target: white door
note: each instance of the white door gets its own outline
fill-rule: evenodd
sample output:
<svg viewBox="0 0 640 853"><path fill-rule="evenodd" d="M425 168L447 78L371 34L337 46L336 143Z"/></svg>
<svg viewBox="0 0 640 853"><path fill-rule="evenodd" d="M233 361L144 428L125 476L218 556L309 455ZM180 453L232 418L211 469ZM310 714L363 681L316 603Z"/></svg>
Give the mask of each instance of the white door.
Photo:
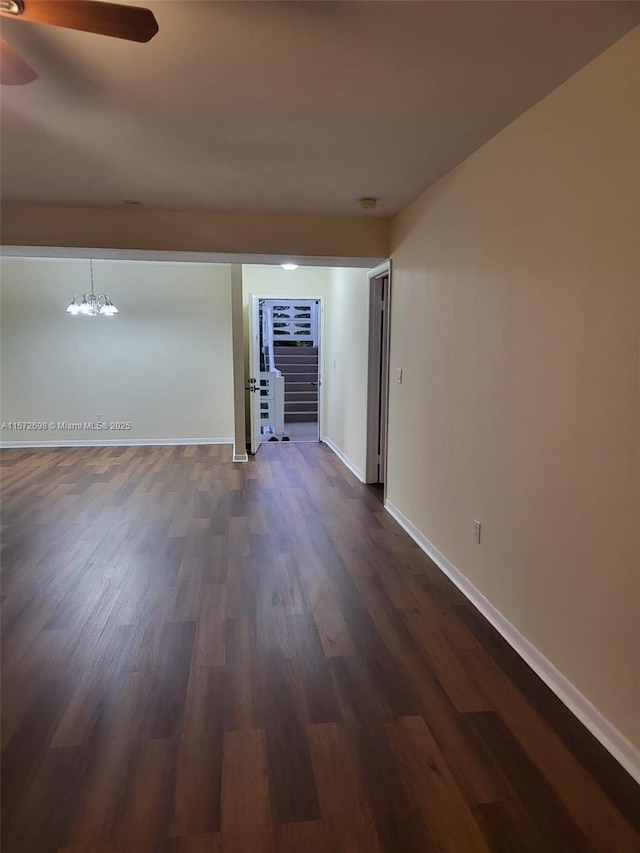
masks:
<svg viewBox="0 0 640 853"><path fill-rule="evenodd" d="M250 430L250 454L255 454L260 446L261 440L260 381L260 315L259 310L260 298L252 294L250 298L249 325L249 349L250 371L248 388L249 396Z"/></svg>

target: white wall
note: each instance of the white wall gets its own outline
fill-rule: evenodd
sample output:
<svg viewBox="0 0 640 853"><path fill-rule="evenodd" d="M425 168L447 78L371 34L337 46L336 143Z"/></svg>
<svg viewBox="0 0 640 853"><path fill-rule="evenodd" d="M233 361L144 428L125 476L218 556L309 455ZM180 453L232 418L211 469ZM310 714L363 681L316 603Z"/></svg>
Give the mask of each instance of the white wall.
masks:
<svg viewBox="0 0 640 853"><path fill-rule="evenodd" d="M233 429L230 267L221 265L104 261L94 262L96 292L109 294L121 311L115 318L72 317L64 312L75 292L89 290L89 264L85 260L6 259L2 260L1 319L2 388L1 411L2 421L94 421L99 413L108 420L131 421L131 432L67 432L58 430L20 433L3 430L3 443L21 440L55 442L75 440L214 439L231 441Z"/></svg>
<svg viewBox="0 0 640 853"><path fill-rule="evenodd" d="M325 382L326 414L323 439L327 439L349 462L363 480L366 464L367 393L368 369L369 282L366 269L352 269L338 268L332 270L330 297L325 319L326 363Z"/></svg>
<svg viewBox="0 0 640 853"><path fill-rule="evenodd" d="M390 384L388 499L629 741L640 745L640 644L639 640L640 554L639 438L640 434L639 329L640 281L640 113L638 97L640 30L635 30L534 107L427 192L396 219L392 231L393 280L391 322L391 366L404 368L403 385ZM473 519L482 521L482 545L473 543Z"/></svg>

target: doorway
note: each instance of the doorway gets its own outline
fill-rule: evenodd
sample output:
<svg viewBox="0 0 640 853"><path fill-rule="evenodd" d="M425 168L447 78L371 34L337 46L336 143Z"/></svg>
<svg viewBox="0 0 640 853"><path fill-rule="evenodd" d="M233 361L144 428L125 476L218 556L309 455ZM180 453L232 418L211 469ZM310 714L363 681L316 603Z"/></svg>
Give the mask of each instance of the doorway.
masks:
<svg viewBox="0 0 640 853"><path fill-rule="evenodd" d="M366 484L377 484L384 486L386 479L389 371L390 321L390 294L391 276L390 263L388 261L369 272L369 350L367 412L367 446L365 480Z"/></svg>
<svg viewBox="0 0 640 853"><path fill-rule="evenodd" d="M297 297L263 297L252 294L250 308L250 342L251 378L248 383L251 399L251 452L255 453L263 441L318 442L320 435L321 390L321 327L322 307L320 298Z"/></svg>

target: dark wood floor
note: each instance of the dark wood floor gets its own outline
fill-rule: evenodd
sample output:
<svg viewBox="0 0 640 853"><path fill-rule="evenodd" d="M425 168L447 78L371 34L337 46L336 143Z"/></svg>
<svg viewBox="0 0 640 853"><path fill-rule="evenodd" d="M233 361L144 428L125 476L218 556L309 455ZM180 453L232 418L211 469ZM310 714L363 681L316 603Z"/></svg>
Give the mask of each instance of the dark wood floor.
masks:
<svg viewBox="0 0 640 853"><path fill-rule="evenodd" d="M638 789L382 509L378 494L358 482L323 444L266 445L248 465L231 465L229 447L71 449L3 452L3 567L4 691L2 784L4 853L114 853L203 853L417 853L639 851Z"/></svg>

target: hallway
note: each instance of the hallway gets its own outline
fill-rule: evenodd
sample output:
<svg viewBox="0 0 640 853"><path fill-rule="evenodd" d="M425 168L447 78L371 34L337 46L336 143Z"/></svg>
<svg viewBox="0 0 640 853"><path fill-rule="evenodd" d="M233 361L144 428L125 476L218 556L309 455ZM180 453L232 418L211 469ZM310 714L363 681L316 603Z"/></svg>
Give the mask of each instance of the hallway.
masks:
<svg viewBox="0 0 640 853"><path fill-rule="evenodd" d="M324 444L265 444L246 465L232 465L228 446L70 448L2 451L4 733L2 738L3 853L263 853L427 853L612 851L630 853L639 849L638 787L385 512L375 491L359 483Z"/></svg>

